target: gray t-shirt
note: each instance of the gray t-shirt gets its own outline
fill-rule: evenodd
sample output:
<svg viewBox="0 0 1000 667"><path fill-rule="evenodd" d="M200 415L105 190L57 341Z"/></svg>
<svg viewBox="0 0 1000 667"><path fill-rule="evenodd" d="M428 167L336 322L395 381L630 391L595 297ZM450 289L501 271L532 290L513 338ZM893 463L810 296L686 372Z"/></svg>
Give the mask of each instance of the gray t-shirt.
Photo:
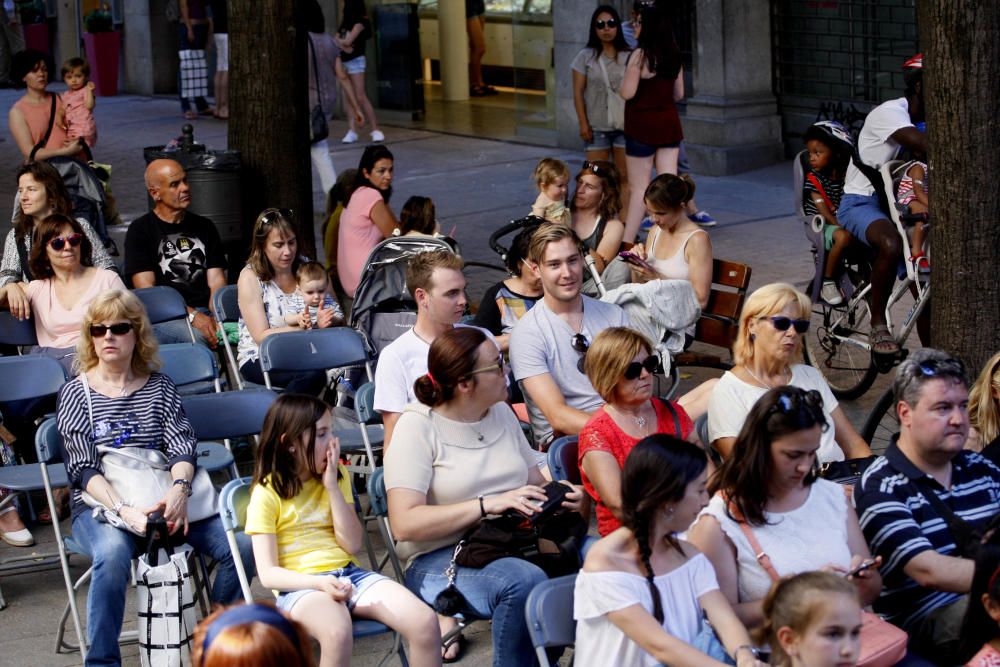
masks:
<svg viewBox="0 0 1000 667"><path fill-rule="evenodd" d="M620 51L614 61L602 53L597 60L593 49L584 48L577 54L571 65L572 70L586 75L586 86L584 92L585 109L592 129L599 131L612 131L612 123L608 115L607 101L609 92L600 64L602 61L606 69L612 91L619 90L623 80L629 51Z"/></svg>
<svg viewBox="0 0 1000 667"><path fill-rule="evenodd" d="M568 406L591 413L604 403L578 365L582 354L572 347L574 332L567 323L550 310L542 299L517 322L511 334L509 354L515 380L519 381L548 373L559 388ZM582 332L589 344L601 330L610 327L631 326L626 313L619 306L583 296L584 314ZM525 393L536 444L544 444L551 438L553 431L546 418Z"/></svg>

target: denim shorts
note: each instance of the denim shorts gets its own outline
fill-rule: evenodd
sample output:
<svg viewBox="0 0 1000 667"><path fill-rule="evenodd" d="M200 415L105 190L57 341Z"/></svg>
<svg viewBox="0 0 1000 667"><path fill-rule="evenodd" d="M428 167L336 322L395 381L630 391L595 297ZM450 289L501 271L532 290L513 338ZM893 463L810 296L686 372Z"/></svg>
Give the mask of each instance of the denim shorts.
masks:
<svg viewBox="0 0 1000 667"><path fill-rule="evenodd" d="M874 193L868 196L853 194L844 194L836 213L838 222L856 238L869 245L866 235L867 228L876 220L888 220L889 216L881 209L877 195Z"/></svg>
<svg viewBox="0 0 1000 667"><path fill-rule="evenodd" d="M349 610L353 610L361 596L374 585L384 580L388 581L388 578L378 573L366 570L350 562L346 567L319 574L319 576L327 575L346 578L352 583L353 589L347 604ZM286 612L290 612L295 604L304 596L315 591L317 589L304 589L295 591L279 593L276 606Z"/></svg>
<svg viewBox="0 0 1000 667"><path fill-rule="evenodd" d="M343 66L347 74L360 74L366 72L366 60L364 54L348 61L342 61Z"/></svg>
<svg viewBox="0 0 1000 667"><path fill-rule="evenodd" d="M619 130L607 130L609 131L592 130L593 137L591 142L585 142L584 151L606 151L615 148L625 148L626 144L626 140L623 131Z"/></svg>
<svg viewBox="0 0 1000 667"><path fill-rule="evenodd" d="M678 148L681 142L657 146L650 145L633 138L625 136L626 156L645 158L654 156L657 150L661 148Z"/></svg>

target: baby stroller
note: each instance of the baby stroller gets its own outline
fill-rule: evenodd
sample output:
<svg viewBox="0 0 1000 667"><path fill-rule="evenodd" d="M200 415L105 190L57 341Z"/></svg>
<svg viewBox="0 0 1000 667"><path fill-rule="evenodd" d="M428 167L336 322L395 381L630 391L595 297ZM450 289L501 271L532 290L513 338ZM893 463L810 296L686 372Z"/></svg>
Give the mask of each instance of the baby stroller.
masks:
<svg viewBox="0 0 1000 667"><path fill-rule="evenodd" d="M85 218L103 241L112 256L119 254L112 241L107 232L108 214L108 204L103 183L90 166L78 160L68 157L55 157L47 160L59 173L70 195L73 207L73 216Z"/></svg>

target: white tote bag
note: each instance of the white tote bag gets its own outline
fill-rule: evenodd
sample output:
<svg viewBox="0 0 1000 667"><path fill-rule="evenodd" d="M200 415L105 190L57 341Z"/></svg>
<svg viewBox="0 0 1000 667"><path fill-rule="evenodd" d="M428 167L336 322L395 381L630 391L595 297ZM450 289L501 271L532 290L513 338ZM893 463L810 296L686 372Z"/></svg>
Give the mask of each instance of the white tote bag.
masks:
<svg viewBox="0 0 1000 667"><path fill-rule="evenodd" d="M611 85L606 66L601 55L597 55L597 60L603 75L606 88L608 121L612 129L617 130L623 130L625 121L625 101L615 89Z"/></svg>
<svg viewBox="0 0 1000 667"><path fill-rule="evenodd" d="M191 642L196 623L192 581L188 566L188 555L192 547L183 545L168 552L162 548L155 551L151 548L139 557L136 570L137 592L138 634L142 667L179 667L190 663Z"/></svg>

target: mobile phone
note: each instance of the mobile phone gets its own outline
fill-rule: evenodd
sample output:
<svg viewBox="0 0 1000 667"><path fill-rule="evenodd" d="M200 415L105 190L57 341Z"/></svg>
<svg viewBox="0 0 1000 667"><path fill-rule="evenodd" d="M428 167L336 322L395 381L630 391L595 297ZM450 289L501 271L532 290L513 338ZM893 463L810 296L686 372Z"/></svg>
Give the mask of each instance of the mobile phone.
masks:
<svg viewBox="0 0 1000 667"><path fill-rule="evenodd" d="M619 253L619 257L624 261L628 263L654 273L657 272L655 268L636 254L629 251L623 251Z"/></svg>
<svg viewBox="0 0 1000 667"><path fill-rule="evenodd" d="M877 561L873 558L874 559L867 559L861 563L856 567L847 572L843 577L848 578L854 576L875 566Z"/></svg>
<svg viewBox="0 0 1000 667"><path fill-rule="evenodd" d="M537 508L536 512L529 517L529 521L533 524L546 520L558 512L561 508L562 503L566 496L571 490L568 486L557 481L553 481L546 484L543 489L546 495L546 501L533 501Z"/></svg>

